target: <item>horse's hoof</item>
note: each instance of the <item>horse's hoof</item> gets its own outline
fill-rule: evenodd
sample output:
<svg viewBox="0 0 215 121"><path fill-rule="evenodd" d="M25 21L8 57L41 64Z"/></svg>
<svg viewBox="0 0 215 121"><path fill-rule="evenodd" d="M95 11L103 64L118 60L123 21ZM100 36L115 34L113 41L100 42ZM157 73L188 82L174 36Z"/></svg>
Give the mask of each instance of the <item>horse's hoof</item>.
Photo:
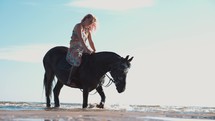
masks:
<svg viewBox="0 0 215 121"><path fill-rule="evenodd" d="M96 107L98 108L102 108L103 110L104 106L104 105L100 103L99 106L97 103Z"/></svg>
<svg viewBox="0 0 215 121"><path fill-rule="evenodd" d="M55 104L54 106L55 108L59 108L60 106L60 104Z"/></svg>
<svg viewBox="0 0 215 121"><path fill-rule="evenodd" d="M60 107L60 105L56 105L53 107L58 108Z"/></svg>
<svg viewBox="0 0 215 121"><path fill-rule="evenodd" d="M52 106L50 104L46 104L46 108L50 108Z"/></svg>
<svg viewBox="0 0 215 121"><path fill-rule="evenodd" d="M87 105L83 105L82 108L85 109L87 108Z"/></svg>

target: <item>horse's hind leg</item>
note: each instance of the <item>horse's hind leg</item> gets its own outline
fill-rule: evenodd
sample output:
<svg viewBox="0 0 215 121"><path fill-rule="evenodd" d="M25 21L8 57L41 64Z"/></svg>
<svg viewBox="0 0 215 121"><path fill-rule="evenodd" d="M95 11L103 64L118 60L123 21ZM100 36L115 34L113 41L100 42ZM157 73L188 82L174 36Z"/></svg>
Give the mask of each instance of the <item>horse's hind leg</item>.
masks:
<svg viewBox="0 0 215 121"><path fill-rule="evenodd" d="M56 85L55 86L53 91L54 93L54 97L55 107L59 107L60 106L59 97L60 91L63 86L63 84L58 80Z"/></svg>

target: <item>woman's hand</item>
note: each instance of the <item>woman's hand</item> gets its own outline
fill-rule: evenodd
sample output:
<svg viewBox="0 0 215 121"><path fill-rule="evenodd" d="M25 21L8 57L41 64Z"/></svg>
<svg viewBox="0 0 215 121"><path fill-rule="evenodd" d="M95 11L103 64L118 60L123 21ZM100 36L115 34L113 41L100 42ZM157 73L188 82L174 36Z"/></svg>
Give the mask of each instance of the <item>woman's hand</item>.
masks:
<svg viewBox="0 0 215 121"><path fill-rule="evenodd" d="M93 50L91 54L94 54L96 52L94 51Z"/></svg>

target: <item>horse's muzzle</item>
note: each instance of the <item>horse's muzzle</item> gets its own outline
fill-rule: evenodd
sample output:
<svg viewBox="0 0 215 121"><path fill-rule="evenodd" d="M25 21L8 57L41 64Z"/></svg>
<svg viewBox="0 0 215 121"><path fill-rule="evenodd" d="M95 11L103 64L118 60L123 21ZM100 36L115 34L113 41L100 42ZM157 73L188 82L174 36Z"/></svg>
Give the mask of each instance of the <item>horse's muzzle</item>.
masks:
<svg viewBox="0 0 215 121"><path fill-rule="evenodd" d="M123 88L116 87L118 88L116 88L119 94L120 93L121 93L125 91L125 87Z"/></svg>

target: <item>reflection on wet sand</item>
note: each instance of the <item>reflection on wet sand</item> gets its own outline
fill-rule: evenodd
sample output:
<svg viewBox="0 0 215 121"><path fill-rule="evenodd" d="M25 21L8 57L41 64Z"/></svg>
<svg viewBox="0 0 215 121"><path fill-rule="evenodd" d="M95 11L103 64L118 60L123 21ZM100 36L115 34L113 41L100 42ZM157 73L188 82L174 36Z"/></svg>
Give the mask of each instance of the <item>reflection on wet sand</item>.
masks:
<svg viewBox="0 0 215 121"><path fill-rule="evenodd" d="M133 108L131 111L127 110L131 108L115 105L111 106L111 108L101 109L81 109L79 105L75 105L78 108L74 108L74 105L72 105L73 107L64 108L69 105L66 105L62 108L45 108L44 110L44 105L36 103L34 104L18 103L2 103L2 109L0 112L0 120L11 121L69 121L124 121L209 121L215 119L215 108L209 107L211 108L203 107L177 107L155 106L146 106L128 105ZM37 110L31 110L35 108ZM8 109L4 111L3 109ZM11 110L16 109L18 110Z"/></svg>
<svg viewBox="0 0 215 121"><path fill-rule="evenodd" d="M17 118L12 120L19 121L212 121L208 119L197 119L189 118L191 119L185 118L180 118L164 117L152 117L148 116L138 117L117 117L119 118L113 117L97 117L89 116L85 115L87 116L81 116L81 115L77 117L73 117L57 118L34 118L36 119L30 118Z"/></svg>

